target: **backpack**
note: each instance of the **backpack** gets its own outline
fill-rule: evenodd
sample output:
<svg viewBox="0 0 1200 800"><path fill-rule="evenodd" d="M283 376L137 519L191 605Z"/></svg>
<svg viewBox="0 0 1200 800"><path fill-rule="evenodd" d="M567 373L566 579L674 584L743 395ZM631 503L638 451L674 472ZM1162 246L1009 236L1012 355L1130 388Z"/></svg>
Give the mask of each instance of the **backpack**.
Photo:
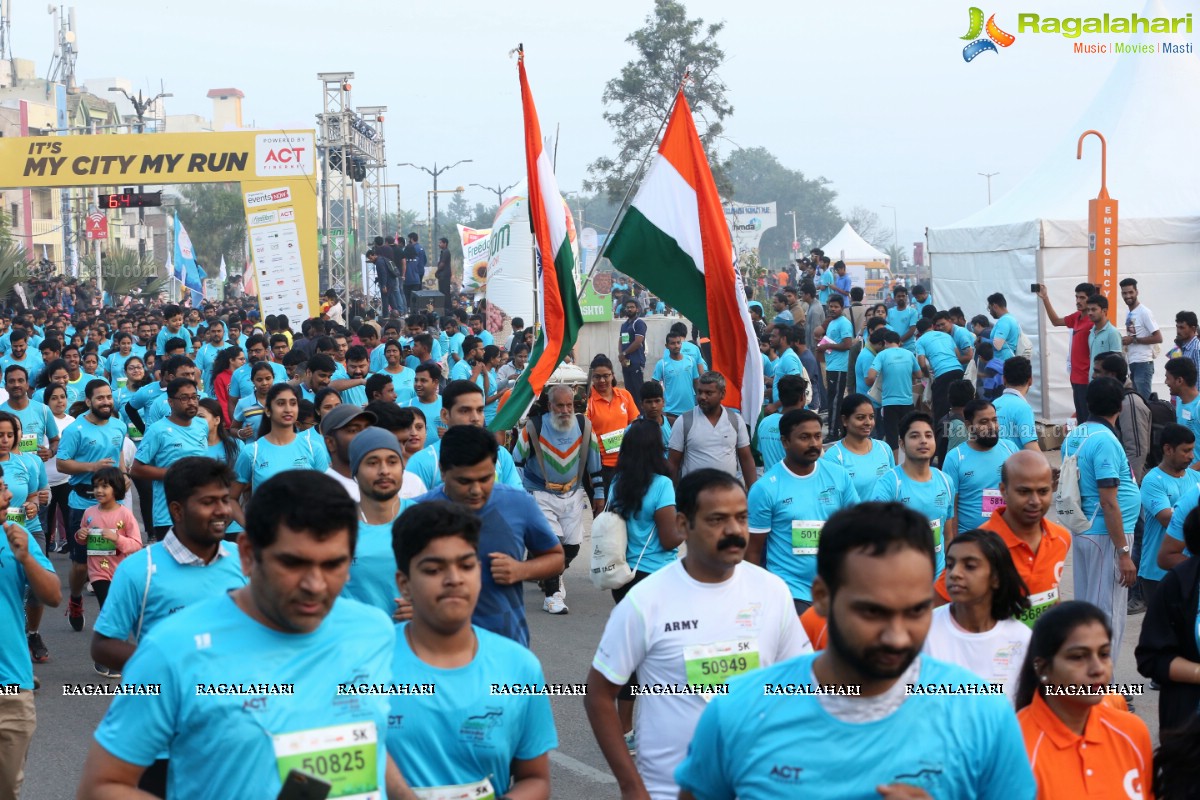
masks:
<svg viewBox="0 0 1200 800"><path fill-rule="evenodd" d="M1075 534L1081 534L1090 528L1095 517L1089 518L1083 513L1078 458L1090 436L1085 436L1073 453L1062 460L1057 489L1054 496L1055 511L1057 522ZM1101 512L1098 505L1095 514Z"/></svg>
<svg viewBox="0 0 1200 800"><path fill-rule="evenodd" d="M682 415L683 425L683 438L682 447L686 449L688 434L693 423L694 409ZM732 409L725 407L726 415L734 430L736 435L741 429L741 419L740 414ZM749 436L749 429L747 425L746 430Z"/></svg>
<svg viewBox="0 0 1200 800"><path fill-rule="evenodd" d="M1147 470L1157 466L1161 463L1163 455L1162 438L1162 433L1165 427L1176 422L1176 415L1173 407L1169 402L1159 399L1157 394L1152 394L1147 403L1151 416L1151 440L1145 464Z"/></svg>
<svg viewBox="0 0 1200 800"><path fill-rule="evenodd" d="M1033 351L1033 343L1023 331L1021 331L1015 349L1015 354L1026 358L1031 359Z"/></svg>

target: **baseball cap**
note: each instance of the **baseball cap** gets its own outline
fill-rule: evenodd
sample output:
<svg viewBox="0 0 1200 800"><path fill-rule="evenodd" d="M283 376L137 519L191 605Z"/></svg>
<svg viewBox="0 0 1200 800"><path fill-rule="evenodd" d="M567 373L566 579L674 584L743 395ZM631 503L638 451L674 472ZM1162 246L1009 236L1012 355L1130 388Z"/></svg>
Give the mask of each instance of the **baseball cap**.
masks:
<svg viewBox="0 0 1200 800"><path fill-rule="evenodd" d="M330 434L343 427L351 421L361 416L365 416L371 424L377 423L378 419L374 412L365 409L355 404L340 404L324 414L320 424L321 435Z"/></svg>
<svg viewBox="0 0 1200 800"><path fill-rule="evenodd" d="M382 449L390 450L398 455L403 459L404 454L394 434L382 428L372 426L364 429L355 436L351 443L349 450L349 459L352 477L356 476L358 467L364 458L371 452Z"/></svg>

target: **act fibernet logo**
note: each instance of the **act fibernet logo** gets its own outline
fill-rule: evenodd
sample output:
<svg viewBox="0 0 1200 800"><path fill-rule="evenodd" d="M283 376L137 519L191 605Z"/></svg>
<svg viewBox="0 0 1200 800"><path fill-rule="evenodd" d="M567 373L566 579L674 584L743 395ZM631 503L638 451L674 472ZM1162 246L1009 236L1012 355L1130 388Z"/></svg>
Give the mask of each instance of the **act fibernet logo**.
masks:
<svg viewBox="0 0 1200 800"><path fill-rule="evenodd" d="M1148 17L1135 13L1124 15L1105 14L1094 17L1057 17L1031 13L1017 13L1015 34L998 26L995 13L985 20L984 12L979 7L969 7L969 30L961 38L970 42L963 48L963 57L968 63L985 52L996 52L1013 44L1018 35L1058 35L1069 43L1073 53L1106 55L1141 54L1185 55L1194 53L1193 42L1177 40L1193 33L1193 17L1191 13L1178 17ZM1142 41L1132 42L1125 40L1096 41L1094 37L1103 35L1142 36ZM1176 41L1161 40L1153 41L1155 35L1176 37Z"/></svg>

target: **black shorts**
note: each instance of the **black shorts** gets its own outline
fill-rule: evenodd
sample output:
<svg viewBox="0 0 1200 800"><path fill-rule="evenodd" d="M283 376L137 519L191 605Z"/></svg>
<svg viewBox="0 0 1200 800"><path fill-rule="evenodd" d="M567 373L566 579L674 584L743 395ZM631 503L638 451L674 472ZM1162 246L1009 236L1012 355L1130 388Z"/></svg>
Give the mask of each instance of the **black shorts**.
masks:
<svg viewBox="0 0 1200 800"><path fill-rule="evenodd" d="M893 449L898 449L899 443L899 428L901 420L909 413L915 409L913 405L895 405L893 406L884 406L882 410L883 414L883 422L884 438L889 446Z"/></svg>
<svg viewBox="0 0 1200 800"><path fill-rule="evenodd" d="M87 542L79 543L74 535L81 528L84 510L80 509L70 508L68 516L67 534L69 559L74 563L87 565Z"/></svg>

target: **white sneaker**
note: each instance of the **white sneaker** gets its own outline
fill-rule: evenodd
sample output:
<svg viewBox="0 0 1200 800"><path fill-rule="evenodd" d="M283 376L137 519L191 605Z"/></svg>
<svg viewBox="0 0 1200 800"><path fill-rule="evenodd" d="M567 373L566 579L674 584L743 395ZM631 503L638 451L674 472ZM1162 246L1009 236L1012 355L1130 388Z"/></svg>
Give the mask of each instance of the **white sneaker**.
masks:
<svg viewBox="0 0 1200 800"><path fill-rule="evenodd" d="M555 594L544 599L543 610L553 615L568 614L568 608L559 595Z"/></svg>
<svg viewBox="0 0 1200 800"><path fill-rule="evenodd" d="M565 588L565 583L560 582L560 589L554 593L554 596L565 602L566 593Z"/></svg>

